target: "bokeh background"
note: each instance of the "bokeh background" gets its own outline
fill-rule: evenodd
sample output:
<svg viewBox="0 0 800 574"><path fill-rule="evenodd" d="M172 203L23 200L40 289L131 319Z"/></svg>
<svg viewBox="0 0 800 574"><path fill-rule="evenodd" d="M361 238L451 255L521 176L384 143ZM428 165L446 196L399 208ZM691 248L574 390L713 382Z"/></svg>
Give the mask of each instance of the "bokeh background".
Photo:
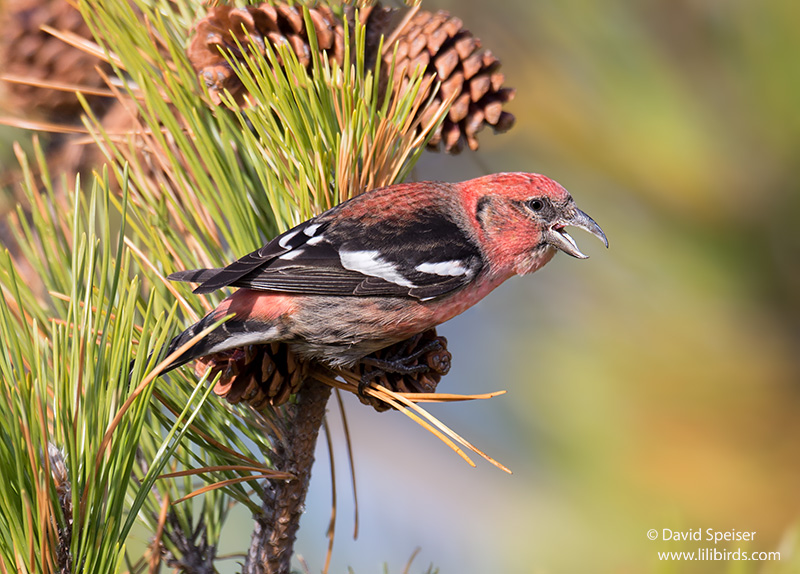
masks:
<svg viewBox="0 0 800 574"><path fill-rule="evenodd" d="M573 234L590 259L581 262L561 255L535 276L511 280L476 307L440 328L454 356L454 367L439 387L443 392L476 393L507 389L507 395L487 401L429 407L434 414L515 472L509 476L480 460L473 470L435 438L398 413L378 414L349 398L345 400L355 455L360 517L359 540L351 540L354 512L341 421L332 402L330 422L336 466L338 523L331 572L401 572L417 546L421 549L409 571L424 572L432 563L444 573L561 572L800 572L800 385L800 183L800 3L789 0L427 0L422 7L455 13L502 60L507 82L518 90L508 109L518 117L515 129L501 136L482 133L480 153L426 154L415 172L415 179L463 180L496 171L536 171L549 175L571 190L580 207L599 222L610 239L610 250L579 230ZM767 563L659 562L657 551L694 550L714 544L648 541L648 529L681 531L702 529L756 531L754 542L719 544L716 549L779 550L782 560ZM315 573L323 566L332 495L327 448L322 442L297 548ZM241 549L252 526L243 512L226 532L225 549ZM3 162L9 162L9 145L3 142Z"/></svg>

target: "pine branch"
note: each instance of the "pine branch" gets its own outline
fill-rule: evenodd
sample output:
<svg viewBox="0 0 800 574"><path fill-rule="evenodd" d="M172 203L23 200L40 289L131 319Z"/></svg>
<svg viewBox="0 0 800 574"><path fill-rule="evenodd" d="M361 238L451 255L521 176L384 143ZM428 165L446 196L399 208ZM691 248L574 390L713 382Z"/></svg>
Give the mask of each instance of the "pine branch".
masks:
<svg viewBox="0 0 800 574"><path fill-rule="evenodd" d="M260 512L254 516L255 525L243 574L289 574L293 546L310 480L316 442L325 415L326 405L333 388L315 379L312 373L297 394L296 401L285 406L279 434L275 438L275 448L272 455L272 462L275 468L293 474L295 479L287 481L278 481L265 485Z"/></svg>

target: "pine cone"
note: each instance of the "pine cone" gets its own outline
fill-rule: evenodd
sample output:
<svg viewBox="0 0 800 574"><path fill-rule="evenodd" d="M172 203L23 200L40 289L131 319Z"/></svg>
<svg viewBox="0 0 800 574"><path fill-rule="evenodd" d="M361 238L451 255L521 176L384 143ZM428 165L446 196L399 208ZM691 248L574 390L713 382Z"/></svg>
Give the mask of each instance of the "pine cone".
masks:
<svg viewBox="0 0 800 574"><path fill-rule="evenodd" d="M220 93L226 89L241 103L243 96L243 87L220 51L230 51L242 60L248 57L254 41L259 54L265 55L267 42L274 47L281 45L289 45L304 66L311 65L311 53L302 8L285 4L259 4L240 8L232 6L219 6L213 8L195 24L195 33L187 50L188 57L208 88L214 102L220 104ZM309 9L309 14L314 26L319 47L327 56L341 64L344 56L344 28L328 6L321 6ZM239 51L238 42L242 47L244 52Z"/></svg>
<svg viewBox="0 0 800 574"><path fill-rule="evenodd" d="M515 94L514 88L503 88L505 77L499 70L500 62L490 51L481 49L480 40L463 27L463 22L445 11L431 12L420 10L398 30L390 28L397 25L397 19L391 16L392 9L379 7L374 9L367 23L368 29L386 27L381 33L388 36L395 33L397 46L394 81L403 91L409 82L408 76L419 67L423 68L425 76L435 76L442 85L433 102L422 114L434 115L436 106L455 93L456 99L447 116L429 143L429 148L438 149L440 145L449 153L458 153L465 142L473 151L478 149L477 133L488 124L497 133L505 132L513 126L515 116L503 110L503 105L512 100ZM393 50L384 50L382 70L388 73L393 55Z"/></svg>
<svg viewBox="0 0 800 574"><path fill-rule="evenodd" d="M211 367L210 379L220 372L221 376L213 391L233 405L245 401L260 411L269 405L279 406L287 401L291 395L296 393L311 370L312 363L299 359L284 343L274 343L267 345L251 345L207 356L197 360L194 373L200 377ZM411 373L400 373L360 363L349 371L360 380L364 377L396 392L407 393L434 393L440 380L450 370L451 358L445 338L438 336L434 328L367 356L381 362L400 364L418 371ZM388 410L388 406L379 400L368 397L360 397L361 401L380 411Z"/></svg>
<svg viewBox="0 0 800 574"><path fill-rule="evenodd" d="M223 372L221 377L214 388L214 392L232 404L244 401L260 411L269 405L278 406L286 402L292 394L297 392L308 374L310 363L301 360L290 351L287 345L280 343L273 343L269 345L251 345L207 356L197 361L195 371L198 376L202 375L209 366L212 370L210 378L216 376L217 372Z"/></svg>
<svg viewBox="0 0 800 574"><path fill-rule="evenodd" d="M376 6L361 8L359 18L366 27L366 64L373 68L378 58L382 58L381 73L388 74L393 53L391 46L378 53L380 38L396 36L397 54L394 82L403 90L409 81L409 75L422 65L426 76L436 75L442 86L433 103L423 111L423 120L429 119L443 100L455 93L457 97L448 115L429 143L429 148L437 150L441 147L449 153L458 153L465 143L473 150L478 149L477 133L487 125L492 126L495 132L504 132L513 125L514 117L503 109L503 105L514 97L514 89L503 88L504 76L498 70L500 61L488 51L481 49L479 40L463 27L462 21L444 12L419 11L407 22L404 11ZM230 50L239 60L248 57L251 42L255 42L260 54L265 54L265 43L290 45L302 64L310 66L311 50L301 8L295 6L260 4L241 8L222 6L213 8L195 24L195 33L187 51L189 58L216 104L220 103L220 93L226 88L240 104L244 100L243 87L220 52ZM341 20L325 5L309 9L320 49L331 60L342 64L344 49L344 28ZM354 21L354 9L348 8L345 13L351 27ZM384 90L389 78L385 76L380 80ZM244 49L244 53L237 47L237 39Z"/></svg>
<svg viewBox="0 0 800 574"><path fill-rule="evenodd" d="M109 72L111 67L92 55L71 46L41 30L41 26L46 25L58 30L65 30L91 39L91 34L79 11L69 2L62 0L7 0L3 17L3 36L0 40L0 62L5 73L33 79L70 83L93 88L106 87L96 69L97 65ZM24 84L8 83L5 88L9 98L9 107L18 113L38 116L63 123L77 120L83 111L75 93L47 88L39 88ZM89 97L92 106L101 111L108 103L109 98Z"/></svg>
<svg viewBox="0 0 800 574"><path fill-rule="evenodd" d="M371 354L366 358L388 363L401 363L403 367L427 366L413 373L400 373L362 362L358 364L350 371L360 379L373 381L395 392L402 393L434 393L442 376L449 372L452 356L447 349L447 341L445 337L437 336L436 329L432 328L424 332ZM379 411L384 411L390 408L387 404L371 397L359 396L362 403L367 404Z"/></svg>

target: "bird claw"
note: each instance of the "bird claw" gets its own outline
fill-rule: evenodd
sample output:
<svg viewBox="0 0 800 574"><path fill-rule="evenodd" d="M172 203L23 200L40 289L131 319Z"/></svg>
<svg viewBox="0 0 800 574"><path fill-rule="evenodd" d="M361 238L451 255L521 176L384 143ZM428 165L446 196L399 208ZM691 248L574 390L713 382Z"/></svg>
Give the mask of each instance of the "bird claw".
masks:
<svg viewBox="0 0 800 574"><path fill-rule="evenodd" d="M361 364L373 368L362 373L358 387L358 395L366 399L366 388L374 381L382 375L389 374L409 375L431 371L431 367L426 364L417 364L416 361L422 356L430 352L439 350L443 347L439 340L433 339L409 355L403 355L401 351L386 359L380 359L368 356L361 359ZM414 345L421 335L417 335L412 340Z"/></svg>

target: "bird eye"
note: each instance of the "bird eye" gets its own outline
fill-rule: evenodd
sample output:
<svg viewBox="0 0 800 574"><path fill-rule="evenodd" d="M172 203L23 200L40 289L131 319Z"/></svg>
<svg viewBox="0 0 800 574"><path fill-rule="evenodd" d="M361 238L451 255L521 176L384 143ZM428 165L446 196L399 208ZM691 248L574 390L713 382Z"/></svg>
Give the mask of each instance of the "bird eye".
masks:
<svg viewBox="0 0 800 574"><path fill-rule="evenodd" d="M541 211L544 207L544 203L542 200L538 199L531 199L528 203L529 208L533 211L537 212Z"/></svg>

